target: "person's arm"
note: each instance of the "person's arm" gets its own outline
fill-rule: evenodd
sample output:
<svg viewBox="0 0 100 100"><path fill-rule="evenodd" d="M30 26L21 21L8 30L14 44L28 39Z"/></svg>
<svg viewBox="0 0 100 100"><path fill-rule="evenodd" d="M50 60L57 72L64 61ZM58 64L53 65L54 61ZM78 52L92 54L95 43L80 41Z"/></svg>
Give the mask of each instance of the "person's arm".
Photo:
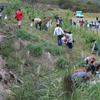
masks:
<svg viewBox="0 0 100 100"><path fill-rule="evenodd" d="M20 15L22 16L22 14L23 16L22 11Z"/></svg>
<svg viewBox="0 0 100 100"><path fill-rule="evenodd" d="M56 29L55 27L53 35L57 34L56 33Z"/></svg>
<svg viewBox="0 0 100 100"><path fill-rule="evenodd" d="M61 29L61 33L64 34L64 30L63 32L62 28L59 29Z"/></svg>

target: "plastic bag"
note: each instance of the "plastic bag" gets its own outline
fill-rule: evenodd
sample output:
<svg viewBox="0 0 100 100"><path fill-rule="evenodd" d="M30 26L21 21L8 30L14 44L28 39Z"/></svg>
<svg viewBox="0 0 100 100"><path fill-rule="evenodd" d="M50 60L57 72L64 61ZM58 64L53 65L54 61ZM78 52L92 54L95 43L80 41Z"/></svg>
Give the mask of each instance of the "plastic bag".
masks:
<svg viewBox="0 0 100 100"><path fill-rule="evenodd" d="M6 14L4 18L6 21L8 18Z"/></svg>
<svg viewBox="0 0 100 100"><path fill-rule="evenodd" d="M31 28L33 25L33 23L31 23L30 26Z"/></svg>

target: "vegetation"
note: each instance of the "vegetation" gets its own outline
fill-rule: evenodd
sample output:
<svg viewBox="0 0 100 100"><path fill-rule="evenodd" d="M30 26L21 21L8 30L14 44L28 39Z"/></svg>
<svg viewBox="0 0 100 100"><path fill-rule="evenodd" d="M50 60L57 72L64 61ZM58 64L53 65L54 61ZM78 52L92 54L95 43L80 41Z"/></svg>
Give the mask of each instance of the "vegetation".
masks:
<svg viewBox="0 0 100 100"><path fill-rule="evenodd" d="M34 27L30 28L29 26L30 20L33 16L43 18L49 16L54 17L50 13L55 13L56 11L59 15L60 13L57 8L57 11L53 10L54 11L44 12L43 10L36 8L32 10L31 11L30 5L26 4L22 6L21 7L24 16L23 17L23 21L22 28L17 30L15 26L16 22L14 18L16 9L19 8L20 4L22 4L23 3L19 0L11 0L6 10L5 9L5 13L7 13L9 17L9 19L6 24L9 25L13 23L5 33L2 29L2 33L8 36L7 40L5 40L1 43L0 44L0 54L3 55L4 59L6 59L6 66L5 66L7 70L13 70L17 75L19 77L23 80L23 85L18 85L20 84L13 83L10 88L16 95L13 96L14 100L67 100L99 100L100 98L99 94L100 90L99 91L100 86L99 84L86 86L81 87L77 88L71 93L68 95L66 95L67 90L66 92L64 81L64 77L65 77L75 70L75 69L82 68L84 63L83 57L84 57L90 54L89 52L92 45L91 42L95 37L99 43L100 45L100 39L98 36L98 34L94 34L90 31L85 30L81 29L77 30L76 28L72 28L70 25L70 18L71 11L69 10L63 13L61 13L64 18L63 30L64 29L71 30L73 34L75 41L74 46L75 44L74 51L69 51L67 47L65 46L59 47L58 48L56 39L58 38L52 36L53 30L54 29L49 29L49 32L45 32L44 30L40 31L34 28ZM49 52L54 58L51 62L51 63L55 63L54 64L52 68L48 66L50 63L50 58L48 62L46 62L48 58L47 56L44 58L41 57L43 53L48 52ZM5 25L1 25L5 30L6 25L4 24ZM19 44L17 41L17 46L15 45L17 40L18 42L20 38L20 40ZM57 22L53 22L53 28L55 26L54 24ZM12 34L13 35L15 36L11 38ZM5 23L4 19L3 21L2 19L3 23ZM10 31L8 34L8 30ZM29 0L27 0L28 3ZM14 29L13 31L11 30ZM100 51L100 46L99 49ZM8 99L9 100L10 96Z"/></svg>
<svg viewBox="0 0 100 100"><path fill-rule="evenodd" d="M78 0L80 1L76 0L75 1L71 0L67 0L69 1L67 3L66 0L59 0L59 3L58 3L61 8L66 9L71 9L73 11L82 10L84 12L100 12L99 7L100 9L100 5L93 3L90 1L83 0L85 1Z"/></svg>
<svg viewBox="0 0 100 100"><path fill-rule="evenodd" d="M49 4L56 5L58 5L60 8L65 9L71 9L73 11L82 10L84 12L92 12L90 13L95 12L93 13L97 12L100 12L100 8L99 10L100 6L100 2L97 0L48 0L50 1L46 0L41 0L43 1L39 0L35 1L36 0L30 0L31 5L33 3ZM27 2L29 1L25 0L23 0Z"/></svg>

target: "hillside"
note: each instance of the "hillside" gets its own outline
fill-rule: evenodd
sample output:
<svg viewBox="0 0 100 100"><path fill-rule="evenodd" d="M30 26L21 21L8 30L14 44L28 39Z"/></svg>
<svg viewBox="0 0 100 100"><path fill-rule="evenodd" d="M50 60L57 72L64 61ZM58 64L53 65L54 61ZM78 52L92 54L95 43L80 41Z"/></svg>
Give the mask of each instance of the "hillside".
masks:
<svg viewBox="0 0 100 100"><path fill-rule="evenodd" d="M71 94L70 95L66 95L66 91L64 85L64 77L72 73L75 69L82 68L83 68L84 64L84 59L85 57L90 55L91 48L92 44L91 42L95 37L99 43L100 45L100 39L98 36L98 34L87 30L81 29L77 29L71 26L69 23L70 18L73 16L73 12L69 10L64 10L60 9L57 7L53 8L41 6L40 5L36 6L33 6L19 0L10 0L8 5L3 14L8 16L8 20L2 19L0 19L0 56L0 61L4 61L4 63L0 66L2 66L2 70L6 71L6 75L4 75L4 79L1 81L0 86L3 84L4 86L3 90L10 90L10 95L7 94L7 100L93 100L98 100L100 99L99 94L100 90L96 88L100 88L100 87L97 83L96 87L91 85L87 87L78 88ZM62 16L64 21L63 26L63 30L70 30L72 31L75 42L74 43L74 48L71 52L66 45L64 45L60 47L57 45L57 36L53 36L53 32L56 24L54 17L55 13ZM30 27L31 19L34 17L41 17L39 18L49 17L53 19L53 24L52 22L53 27L51 29L50 27L48 31L43 30L39 30L34 27ZM15 17L15 13L16 11L20 6L23 13L23 16L22 25L20 29L18 28L16 19L13 17ZM3 83L5 78L8 83L7 84ZM91 17L91 15L89 14L85 14L89 17ZM97 13L93 16L96 17ZM9 2L5 0L7 4ZM3 97L5 97L5 94L3 94ZM3 4L5 2L2 0ZM99 61L99 56L98 59ZM9 75L10 72L10 77ZM93 91L92 93L90 92Z"/></svg>

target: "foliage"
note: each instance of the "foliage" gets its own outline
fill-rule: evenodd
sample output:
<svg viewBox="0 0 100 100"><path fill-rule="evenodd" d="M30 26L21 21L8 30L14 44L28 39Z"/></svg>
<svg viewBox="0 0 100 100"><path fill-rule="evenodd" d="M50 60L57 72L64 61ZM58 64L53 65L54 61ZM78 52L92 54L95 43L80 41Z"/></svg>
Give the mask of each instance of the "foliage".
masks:
<svg viewBox="0 0 100 100"><path fill-rule="evenodd" d="M46 42L42 45L44 46L44 50L50 52L52 54L58 55L62 55L64 53L64 49L55 45L51 45L53 44Z"/></svg>
<svg viewBox="0 0 100 100"><path fill-rule="evenodd" d="M65 68L68 63L66 59L63 57L59 57L56 62L56 67L61 68Z"/></svg>
<svg viewBox="0 0 100 100"><path fill-rule="evenodd" d="M11 45L12 41L10 41L8 42L7 40L5 41L4 42L0 44L0 54L1 54L5 57L9 57L9 56L14 50L12 46Z"/></svg>
<svg viewBox="0 0 100 100"><path fill-rule="evenodd" d="M8 15L12 15L12 13L14 13L17 9L21 9L20 6L21 8L21 4L20 0L10 0L5 11L6 14Z"/></svg>
<svg viewBox="0 0 100 100"><path fill-rule="evenodd" d="M77 44L74 45L76 46L74 50L75 51L70 52L67 48L61 47L59 47L53 43L56 42L52 39L52 41L48 41L47 38L48 40L47 36L45 39L45 33L41 33L45 31L35 31L37 35L33 35L27 31L23 29L17 29L15 33L16 34L16 38L21 38L29 41L29 39L32 43L27 46L27 49L22 47L20 51L17 52L17 51L13 53L13 49L11 45L12 45L13 41L7 41L2 44L0 44L0 53L6 57L7 57L7 65L5 65L9 68L13 68L14 69L16 73L18 73L16 69L21 66L23 58L24 59L25 59L24 69L24 73L22 77L20 76L24 82L22 86L16 87L12 86L12 90L16 95L14 96L14 100L67 100L65 99L70 100L98 100L100 99L98 95L99 95L100 92L99 91L100 85L98 84L95 86L94 87L90 85L86 87L80 87L76 89L71 93L69 99L68 97L65 93L62 81L64 76L71 74L71 71L76 69L72 68L74 67L69 67L72 64L70 63L75 63L76 67L82 67L84 62L83 63L83 58L81 58L78 50L81 48L77 46ZM93 34L92 33L82 29L79 30L72 27L69 27L69 23L70 11L69 9L66 13L66 14L64 17L64 28L68 28L66 29L71 30L75 33L72 34L76 36L76 43L77 41L80 46L79 38L83 42L82 38L83 39L84 39L86 44L84 45L81 46L86 50L85 45L87 45L89 49L91 46L91 42L94 38L98 40L99 43L100 40L98 36ZM47 51L54 55L57 61L56 62L56 67L59 68L63 68L59 70L52 68L48 68L48 66L41 66L39 75L38 73L37 75L38 66L37 68L38 63L38 61L36 65L33 61L34 60L32 56L36 57L42 54L44 52L42 51ZM25 12L32 18L33 16L43 18L48 16L50 15L46 13L39 9L35 9L32 11L27 4L24 7ZM64 58L68 52L70 60L70 62L68 62L66 58ZM29 51L31 55L28 59L26 56L26 52ZM16 0L17 4L14 9L15 10L18 6L18 2L20 1ZM9 10L7 11L11 13L12 9L11 11L12 5L11 8L7 9ZM39 42L40 38L43 40L42 39L46 41L40 41ZM51 35L49 35L49 38L52 38ZM38 35L40 35L40 37L39 39ZM78 35L79 37L77 40ZM68 66L68 67L67 69L66 66ZM29 0L27 0L28 3ZM36 2L34 0L32 1ZM4 52L6 51L7 53ZM74 66L74 64L72 65L73 66ZM35 44L34 42L35 40ZM60 58L59 56L60 54ZM74 57L75 55L75 59ZM64 67L64 71L63 69Z"/></svg>
<svg viewBox="0 0 100 100"><path fill-rule="evenodd" d="M25 30L23 29L17 29L15 35L16 33L16 37L18 38L27 39L25 40L30 40L32 36L32 35Z"/></svg>
<svg viewBox="0 0 100 100"><path fill-rule="evenodd" d="M20 63L20 58L19 58L14 55L13 56L9 56L6 60L6 67L8 68L12 68L17 69Z"/></svg>
<svg viewBox="0 0 100 100"><path fill-rule="evenodd" d="M34 44L30 44L29 43L28 48L30 52L33 56L38 56L42 54L43 52L43 50L42 45L38 44L32 45Z"/></svg>
<svg viewBox="0 0 100 100"><path fill-rule="evenodd" d="M59 7L63 8L64 9L70 9L74 11L81 10L84 12L100 12L99 8L100 6L100 5L97 4L96 6L96 4L91 2L92 1L89 1L85 2L87 1L81 2L83 1L76 1L78 0L75 1L71 0L67 0L67 3L66 0L59 0L58 3Z"/></svg>

